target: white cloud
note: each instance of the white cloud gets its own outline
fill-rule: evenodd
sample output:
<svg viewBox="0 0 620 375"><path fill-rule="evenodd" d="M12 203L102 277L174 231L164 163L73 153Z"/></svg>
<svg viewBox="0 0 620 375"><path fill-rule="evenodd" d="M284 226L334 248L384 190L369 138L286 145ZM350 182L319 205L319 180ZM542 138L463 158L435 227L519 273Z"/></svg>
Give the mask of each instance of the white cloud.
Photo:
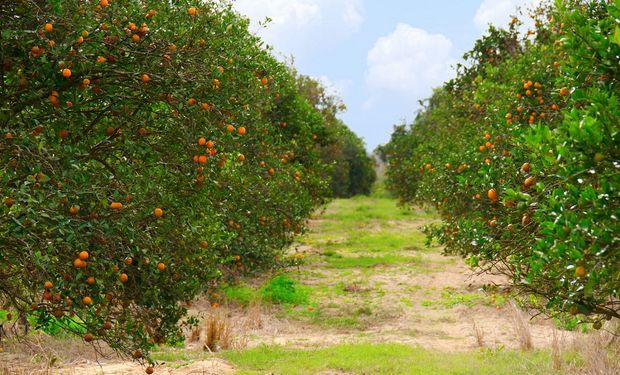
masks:
<svg viewBox="0 0 620 375"><path fill-rule="evenodd" d="M493 24L495 26L505 28L508 24L512 16L516 14L516 11L519 6L522 10L526 10L541 3L543 0L483 0L474 17L474 23L480 31L486 31L489 24ZM526 27L531 25L534 23L527 17L523 17L522 21L525 21Z"/></svg>
<svg viewBox="0 0 620 375"><path fill-rule="evenodd" d="M432 93L431 89L453 76L453 70L451 66L457 61L452 57L453 49L452 42L442 34L432 34L424 30L400 23L392 34L378 39L367 55L367 70L366 81L374 96L378 95L377 90L406 96L415 100L423 99ZM372 98L363 106L367 109L378 101Z"/></svg>
<svg viewBox="0 0 620 375"><path fill-rule="evenodd" d="M325 90L328 95L332 95L341 98L345 95L347 90L353 82L350 80L341 80L333 81L327 76L323 75L318 77L311 77L321 83Z"/></svg>
<svg viewBox="0 0 620 375"><path fill-rule="evenodd" d="M286 55L292 54L296 56L304 57L316 55L325 49L335 45L358 31L364 21L362 0L235 0L235 7L239 12L249 17L252 22L252 31L257 32L259 36L278 51ZM257 25L268 16L273 21L264 28Z"/></svg>

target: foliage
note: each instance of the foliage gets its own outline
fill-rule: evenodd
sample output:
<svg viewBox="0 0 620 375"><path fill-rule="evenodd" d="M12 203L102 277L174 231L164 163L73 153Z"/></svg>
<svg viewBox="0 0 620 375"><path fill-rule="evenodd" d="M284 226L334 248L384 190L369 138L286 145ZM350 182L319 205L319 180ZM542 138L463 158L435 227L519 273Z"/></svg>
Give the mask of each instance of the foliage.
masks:
<svg viewBox="0 0 620 375"><path fill-rule="evenodd" d="M35 314L38 326L53 320L72 320L63 327L89 341L102 339L113 348L140 359L157 343L174 342L182 336L178 323L187 310L184 302L215 285L222 274L252 271L274 265L315 206L323 201L328 188L320 173L323 169L317 144L326 133L322 115L299 91L291 71L273 58L260 40L248 32L248 20L235 13L228 1L168 2L145 0L54 1L30 0L0 3L1 38L0 101L0 197L0 303L12 306L20 315Z"/></svg>
<svg viewBox="0 0 620 375"><path fill-rule="evenodd" d="M297 81L300 91L322 114L325 124L325 129L328 135L325 139L331 139L331 142L320 142L320 148L321 158L325 164L332 165L325 172L325 177L331 181L331 189L334 197L341 198L351 197L357 195L369 195L376 178L374 160L367 154L363 140L350 130L343 121L337 118L337 114L346 110L346 107L337 96L328 94L320 82L306 76L298 75Z"/></svg>
<svg viewBox="0 0 620 375"><path fill-rule="evenodd" d="M620 15L619 2L562 0L531 11L536 29L522 37L518 31L519 20L513 19L508 30L491 29L466 56L468 63L461 67L456 78L435 91L411 126L396 126L390 143L380 149L382 156L389 161L388 182L390 188L404 203L434 205L443 218L443 224L428 229L428 234L446 246L446 251L463 255L472 266L508 275L520 293L536 295L527 305L553 315L567 312L600 327L600 320L620 317L620 241L620 198L619 79L620 31L616 21Z"/></svg>

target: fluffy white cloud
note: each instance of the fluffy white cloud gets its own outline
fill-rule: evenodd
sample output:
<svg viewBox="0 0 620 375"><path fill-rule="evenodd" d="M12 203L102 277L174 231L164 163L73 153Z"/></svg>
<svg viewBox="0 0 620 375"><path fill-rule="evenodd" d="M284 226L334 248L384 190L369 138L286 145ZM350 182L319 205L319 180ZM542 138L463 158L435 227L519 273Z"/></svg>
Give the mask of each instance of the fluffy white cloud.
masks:
<svg viewBox="0 0 620 375"><path fill-rule="evenodd" d="M510 20L511 16L515 15L519 6L522 10L526 10L541 3L543 0L483 0L476 13L474 19L474 23L480 31L485 31L488 27L489 23L499 27L506 27ZM529 27L533 23L527 18L523 19Z"/></svg>
<svg viewBox="0 0 620 375"><path fill-rule="evenodd" d="M398 24L394 32L387 36L379 38L369 52L367 58L367 70L366 81L370 89L375 93L366 103L364 107L370 109L376 101L376 90L383 91L406 96L415 100L421 99L431 94L431 88L438 86L453 75L453 70L451 66L457 61L452 57L453 47L452 42L442 34L432 34L422 29L416 28L406 24Z"/></svg>
<svg viewBox="0 0 620 375"><path fill-rule="evenodd" d="M351 35L358 30L364 21L362 0L238 0L234 3L237 10L251 19L253 31L257 32L268 44L272 45L279 52L296 56L311 56ZM265 29L258 24L268 16L272 21Z"/></svg>

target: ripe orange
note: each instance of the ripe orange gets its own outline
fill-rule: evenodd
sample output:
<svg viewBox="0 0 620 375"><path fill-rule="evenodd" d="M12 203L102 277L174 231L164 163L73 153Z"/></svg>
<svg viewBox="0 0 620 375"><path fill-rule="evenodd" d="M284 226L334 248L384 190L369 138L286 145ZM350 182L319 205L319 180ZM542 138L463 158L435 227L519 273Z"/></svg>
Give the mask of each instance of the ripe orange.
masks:
<svg viewBox="0 0 620 375"><path fill-rule="evenodd" d="M575 268L575 274L576 276L581 278L585 277L587 273L585 267L581 266L579 266Z"/></svg>
<svg viewBox="0 0 620 375"><path fill-rule="evenodd" d="M486 149L487 148L483 145L479 147L479 151L482 152L484 152Z"/></svg>
<svg viewBox="0 0 620 375"><path fill-rule="evenodd" d="M92 342L94 339L93 335L90 333L86 333L84 336L84 341L88 343Z"/></svg>
<svg viewBox="0 0 620 375"><path fill-rule="evenodd" d="M82 301L84 305L91 305L92 303L93 302L91 297L87 296L86 296L84 297L83 297Z"/></svg>
<svg viewBox="0 0 620 375"><path fill-rule="evenodd" d="M102 56L98 56L96 62L102 64L100 63L104 63L108 60L106 58Z"/></svg>
<svg viewBox="0 0 620 375"><path fill-rule="evenodd" d="M164 263L160 262L157 267L159 271L164 271L166 267L166 265Z"/></svg>
<svg viewBox="0 0 620 375"><path fill-rule="evenodd" d="M45 32L49 33L53 31L53 25L50 23L46 23L44 26L44 28Z"/></svg>
<svg viewBox="0 0 620 375"><path fill-rule="evenodd" d="M72 206L71 208L70 206L69 213L73 216L77 215L79 211L79 207L76 206Z"/></svg>
<svg viewBox="0 0 620 375"><path fill-rule="evenodd" d="M243 154L239 154L237 158L238 160L238 161L242 162L245 161L245 156Z"/></svg>
<svg viewBox="0 0 620 375"><path fill-rule="evenodd" d="M558 110L559 108L557 104L554 104L551 106L552 110Z"/></svg>
<svg viewBox="0 0 620 375"><path fill-rule="evenodd" d="M189 98L187 102L188 105L191 106L195 105L196 103L196 99L192 98Z"/></svg>
<svg viewBox="0 0 620 375"><path fill-rule="evenodd" d="M263 77L261 80L261 84L264 85L264 86L268 84L268 79L267 77Z"/></svg>
<svg viewBox="0 0 620 375"><path fill-rule="evenodd" d="M526 173L530 172L531 168L531 167L530 163L526 163L528 162L524 163L521 167L521 170Z"/></svg>
<svg viewBox="0 0 620 375"><path fill-rule="evenodd" d="M270 175L274 175L275 173L275 172L274 168L269 168L268 172Z"/></svg>
<svg viewBox="0 0 620 375"><path fill-rule="evenodd" d="M69 137L69 133L68 130L64 129L61 129L59 132L59 136L61 139L65 139Z"/></svg>
<svg viewBox="0 0 620 375"><path fill-rule="evenodd" d="M204 240L202 241L201 242L200 246L204 249L208 248L208 242Z"/></svg>
<svg viewBox="0 0 620 375"><path fill-rule="evenodd" d="M524 181L524 186L526 187L530 187L534 185L536 181L535 177L531 176Z"/></svg>
<svg viewBox="0 0 620 375"><path fill-rule="evenodd" d="M107 321L102 325L102 327L104 330L108 330L112 329L113 326L111 322Z"/></svg>
<svg viewBox="0 0 620 375"><path fill-rule="evenodd" d="M244 127L239 127L237 131L239 135L245 135L246 133L246 128Z"/></svg>
<svg viewBox="0 0 620 375"><path fill-rule="evenodd" d="M78 258L76 258L73 262L74 267L79 268L84 268L83 265L86 262L84 262Z"/></svg>
<svg viewBox="0 0 620 375"><path fill-rule="evenodd" d="M201 106L204 110L209 111L211 110L211 106L207 103L202 103Z"/></svg>
<svg viewBox="0 0 620 375"><path fill-rule="evenodd" d="M52 289L53 285L54 284L50 281L46 281L44 284L44 289L48 290L51 289Z"/></svg>
<svg viewBox="0 0 620 375"><path fill-rule="evenodd" d="M100 0L99 5L102 7L107 7L109 4L108 0Z"/></svg>
<svg viewBox="0 0 620 375"><path fill-rule="evenodd" d="M68 78L71 76L71 70L67 68L66 68L62 70L62 73L63 77Z"/></svg>
<svg viewBox="0 0 620 375"><path fill-rule="evenodd" d="M204 137L200 137L198 141L198 145L201 146L205 146L207 142L205 138Z"/></svg>
<svg viewBox="0 0 620 375"><path fill-rule="evenodd" d="M89 252L87 251L83 251L79 253L79 259L83 261L85 261L89 259Z"/></svg>
<svg viewBox="0 0 620 375"><path fill-rule="evenodd" d="M229 124L229 125L226 126L226 130L229 134L230 133L234 132L235 129L234 126Z"/></svg>
<svg viewBox="0 0 620 375"><path fill-rule="evenodd" d="M569 89L566 87L562 87L559 92L560 95L563 96L567 96L569 93Z"/></svg>
<svg viewBox="0 0 620 375"><path fill-rule="evenodd" d="M110 204L110 208L113 209L118 210L122 209L123 206L122 203L118 202L113 202Z"/></svg>
<svg viewBox="0 0 620 375"><path fill-rule="evenodd" d="M154 369L151 367L147 367L145 371L147 375L148 373L149 375L154 373Z"/></svg>
<svg viewBox="0 0 620 375"><path fill-rule="evenodd" d="M198 162L201 164L206 164L208 157L207 159L207 155L200 155L198 158Z"/></svg>
<svg viewBox="0 0 620 375"><path fill-rule="evenodd" d="M150 78L148 74L143 74L141 77L142 82L147 83L150 81Z"/></svg>
<svg viewBox="0 0 620 375"><path fill-rule="evenodd" d="M162 217L164 212L163 211L161 208L156 208L155 210L154 208L153 214L155 217L160 218Z"/></svg>
<svg viewBox="0 0 620 375"><path fill-rule="evenodd" d="M128 280L128 275L124 273L123 273L119 276L119 280L123 283L126 283Z"/></svg>
<svg viewBox="0 0 620 375"><path fill-rule="evenodd" d="M130 265L133 263L133 259L130 257L126 257L124 261L125 265L129 266Z"/></svg>
<svg viewBox="0 0 620 375"><path fill-rule="evenodd" d="M141 39L139 35L137 34L133 34L132 36L132 40L134 43L138 43L140 40Z"/></svg>
<svg viewBox="0 0 620 375"><path fill-rule="evenodd" d="M498 194L495 188L488 190L487 195L490 200L494 202L496 202L498 199Z"/></svg>
<svg viewBox="0 0 620 375"><path fill-rule="evenodd" d="M92 285L95 284L95 280L96 281L94 277L93 276L89 276L86 281L86 282L88 285Z"/></svg>
<svg viewBox="0 0 620 375"><path fill-rule="evenodd" d="M189 7L187 11L190 16L195 16L197 12L197 9L194 7Z"/></svg>
<svg viewBox="0 0 620 375"><path fill-rule="evenodd" d="M214 142L211 140L210 140L206 143L206 147L210 149L212 149L214 146Z"/></svg>
<svg viewBox="0 0 620 375"><path fill-rule="evenodd" d="M5 206L8 208L12 207L15 201L10 197L6 197L4 201Z"/></svg>

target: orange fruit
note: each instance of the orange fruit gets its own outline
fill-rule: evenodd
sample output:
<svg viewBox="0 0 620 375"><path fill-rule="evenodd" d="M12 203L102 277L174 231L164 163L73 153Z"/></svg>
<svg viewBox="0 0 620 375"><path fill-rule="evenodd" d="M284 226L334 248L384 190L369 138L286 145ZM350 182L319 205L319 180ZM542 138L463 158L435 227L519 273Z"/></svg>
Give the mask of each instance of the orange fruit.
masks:
<svg viewBox="0 0 620 375"><path fill-rule="evenodd" d="M562 87L559 92L560 95L563 96L567 96L569 93L569 89L566 87Z"/></svg>
<svg viewBox="0 0 620 375"><path fill-rule="evenodd" d="M53 31L53 25L50 23L46 23L44 26L44 28L45 32L49 33Z"/></svg>
<svg viewBox="0 0 620 375"><path fill-rule="evenodd" d="M11 197L7 197L6 199L5 197L4 203L7 208L9 208L13 206L14 202L14 201Z"/></svg>
<svg viewBox="0 0 620 375"><path fill-rule="evenodd" d="M187 102L188 105L192 106L196 104L196 100L193 98L189 98Z"/></svg>
<svg viewBox="0 0 620 375"><path fill-rule="evenodd" d="M524 181L524 186L526 187L530 187L534 185L536 181L535 177L531 176Z"/></svg>
<svg viewBox="0 0 620 375"><path fill-rule="evenodd" d="M98 62L96 63L104 63L108 60L106 58L102 56L98 56L96 61Z"/></svg>
<svg viewBox="0 0 620 375"><path fill-rule="evenodd" d="M521 167L521 170L526 173L530 172L531 171L531 167L530 163L526 163L528 162L524 163Z"/></svg>
<svg viewBox="0 0 620 375"><path fill-rule="evenodd" d="M71 71L70 69L66 68L62 70L62 73L63 77L68 78L70 77L72 72Z"/></svg>
<svg viewBox="0 0 620 375"><path fill-rule="evenodd" d="M268 83L268 79L267 77L263 77L261 80L261 84L263 85L267 85Z"/></svg>
<svg viewBox="0 0 620 375"><path fill-rule="evenodd" d="M246 133L246 128L244 127L239 127L237 131L239 135L245 135Z"/></svg>
<svg viewBox="0 0 620 375"><path fill-rule="evenodd" d="M89 259L89 252L87 251L83 251L79 253L79 259L83 261L85 261Z"/></svg>
<svg viewBox="0 0 620 375"><path fill-rule="evenodd" d="M95 278L93 276L89 276L86 281L86 282L88 285L92 285L95 284Z"/></svg>
<svg viewBox="0 0 620 375"><path fill-rule="evenodd" d="M92 342L94 339L93 335L90 333L86 333L84 336L84 341L88 343Z"/></svg>
<svg viewBox="0 0 620 375"><path fill-rule="evenodd" d="M208 242L204 240L202 241L201 242L200 246L204 249L208 248Z"/></svg>
<svg viewBox="0 0 620 375"><path fill-rule="evenodd" d="M147 367L145 370L146 374L150 374L149 375L154 373L154 369L151 367Z"/></svg>
<svg viewBox="0 0 620 375"><path fill-rule="evenodd" d="M166 265L164 263L160 262L157 267L159 271L164 271L166 267Z"/></svg>
<svg viewBox="0 0 620 375"><path fill-rule="evenodd" d="M207 103L202 103L201 106L204 110L208 111L211 110L211 106Z"/></svg>
<svg viewBox="0 0 620 375"><path fill-rule="evenodd" d="M206 143L206 147L210 149L212 149L214 146L214 142L211 140L210 140Z"/></svg>
<svg viewBox="0 0 620 375"><path fill-rule="evenodd" d="M198 143L199 146L205 146L207 142L205 138L204 137L200 137L202 138L199 138Z"/></svg>
<svg viewBox="0 0 620 375"><path fill-rule="evenodd" d="M269 168L268 172L270 175L274 175L275 173L275 172L274 168Z"/></svg>
<svg viewBox="0 0 620 375"><path fill-rule="evenodd" d="M102 7L107 7L109 4L108 0L100 0L99 5Z"/></svg>
<svg viewBox="0 0 620 375"><path fill-rule="evenodd" d="M69 213L73 216L77 215L79 211L79 207L73 206L71 208L70 206Z"/></svg>
<svg viewBox="0 0 620 375"><path fill-rule="evenodd" d="M119 276L119 280L123 283L126 283L128 280L128 275L124 273L123 273Z"/></svg>
<svg viewBox="0 0 620 375"><path fill-rule="evenodd" d="M59 132L59 136L61 139L65 139L69 137L69 133L68 130L64 129L61 129Z"/></svg>
<svg viewBox="0 0 620 375"><path fill-rule="evenodd" d="M201 164L206 164L208 157L207 159L207 155L200 155L198 158L198 162Z"/></svg>
<svg viewBox="0 0 620 375"><path fill-rule="evenodd" d="M84 297L83 297L82 301L84 305L91 305L92 303L93 302L91 297L87 296L86 296Z"/></svg>
<svg viewBox="0 0 620 375"><path fill-rule="evenodd" d="M147 83L150 81L150 78L148 74L143 74L141 77L142 82Z"/></svg>
<svg viewBox="0 0 620 375"><path fill-rule="evenodd" d="M48 290L52 288L53 287L53 283L50 281L46 281L44 284L44 289Z"/></svg>
<svg viewBox="0 0 620 375"><path fill-rule="evenodd" d="M239 162L240 161L242 162L245 161L245 156L243 154L239 154L237 158Z"/></svg>
<svg viewBox="0 0 620 375"><path fill-rule="evenodd" d="M197 12L197 9L194 7L189 7L187 11L190 16L195 16Z"/></svg>
<svg viewBox="0 0 620 375"><path fill-rule="evenodd" d="M575 268L575 274L576 276L581 278L585 277L587 273L585 267L581 266L579 266Z"/></svg>
<svg viewBox="0 0 620 375"><path fill-rule="evenodd" d="M135 43L139 42L141 38L140 37L138 34L133 34L132 37L132 41Z"/></svg>
<svg viewBox="0 0 620 375"><path fill-rule="evenodd" d="M229 125L226 126L226 130L229 134L230 133L234 132L235 129L234 126L229 124Z"/></svg>
<svg viewBox="0 0 620 375"><path fill-rule="evenodd" d="M498 199L498 194L496 190L497 189L490 189L487 193L488 199L494 202L496 202Z"/></svg>
<svg viewBox="0 0 620 375"><path fill-rule="evenodd" d="M110 208L113 209L118 210L122 209L123 206L122 203L118 202L113 202L110 204Z"/></svg>
<svg viewBox="0 0 620 375"><path fill-rule="evenodd" d="M102 327L104 330L108 330L112 329L113 326L111 322L107 321L102 325Z"/></svg>
<svg viewBox="0 0 620 375"><path fill-rule="evenodd" d="M164 212L163 211L161 208L156 208L155 210L154 208L153 215L158 218L162 217Z"/></svg>

